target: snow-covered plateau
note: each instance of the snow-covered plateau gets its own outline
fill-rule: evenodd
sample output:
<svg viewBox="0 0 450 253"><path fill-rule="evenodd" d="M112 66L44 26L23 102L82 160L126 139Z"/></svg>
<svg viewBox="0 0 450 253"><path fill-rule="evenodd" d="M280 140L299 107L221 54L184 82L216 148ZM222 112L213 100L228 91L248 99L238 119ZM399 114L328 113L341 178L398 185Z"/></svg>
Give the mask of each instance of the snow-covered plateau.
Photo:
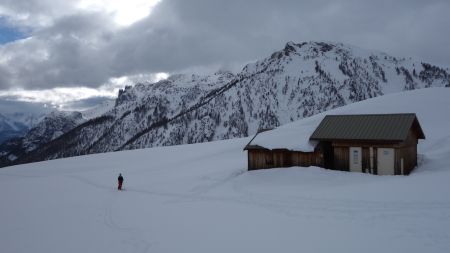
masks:
<svg viewBox="0 0 450 253"><path fill-rule="evenodd" d="M248 172L246 152L242 150L251 137L206 143L154 148L90 155L15 166L0 169L0 252L63 252L67 253L96 252L291 252L450 252L450 96L450 88L430 88L386 95L349 105L288 124L273 132L280 131L284 128L314 128L325 114L381 113L406 112L416 113L426 136L425 140L419 142L419 166L408 176L383 176L326 170L316 167L293 167ZM117 175L124 174L124 191L116 191ZM299 142L310 137L299 134Z"/></svg>

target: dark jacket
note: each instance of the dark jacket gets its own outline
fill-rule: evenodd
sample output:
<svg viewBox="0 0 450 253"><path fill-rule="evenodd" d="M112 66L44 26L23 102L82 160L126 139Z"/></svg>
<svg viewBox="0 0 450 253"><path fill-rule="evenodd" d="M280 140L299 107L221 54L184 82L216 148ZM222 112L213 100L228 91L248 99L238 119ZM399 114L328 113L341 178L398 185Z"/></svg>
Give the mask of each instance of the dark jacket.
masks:
<svg viewBox="0 0 450 253"><path fill-rule="evenodd" d="M122 175L119 175L118 180L119 182L123 182L123 178Z"/></svg>

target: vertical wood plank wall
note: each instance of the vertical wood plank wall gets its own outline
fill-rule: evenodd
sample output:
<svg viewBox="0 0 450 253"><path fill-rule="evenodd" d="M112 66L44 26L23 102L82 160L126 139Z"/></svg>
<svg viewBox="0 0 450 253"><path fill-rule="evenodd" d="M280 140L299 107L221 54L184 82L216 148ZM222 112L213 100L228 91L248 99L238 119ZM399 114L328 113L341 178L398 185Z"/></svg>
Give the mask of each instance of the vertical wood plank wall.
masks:
<svg viewBox="0 0 450 253"><path fill-rule="evenodd" d="M396 166L398 166L398 171L400 175L401 173L401 160L403 157L404 165L404 174L407 175L417 166L417 143L418 145L417 133L416 133L413 128L409 133L407 138L404 142L400 144L398 149L396 151Z"/></svg>
<svg viewBox="0 0 450 253"><path fill-rule="evenodd" d="M349 149L348 147L336 146L334 148L333 146L334 160L334 166L336 170L347 171L349 171Z"/></svg>
<svg viewBox="0 0 450 253"><path fill-rule="evenodd" d="M417 146L405 146L407 147L398 148L396 151L395 163L396 167L395 174L400 175L401 173L401 160L403 157L404 167L404 174L407 175L417 166Z"/></svg>
<svg viewBox="0 0 450 253"><path fill-rule="evenodd" d="M311 166L322 166L322 160L320 152L300 152L292 151L276 150L270 151L272 150L253 149L255 150L248 150L248 170L282 167L300 166L304 167Z"/></svg>

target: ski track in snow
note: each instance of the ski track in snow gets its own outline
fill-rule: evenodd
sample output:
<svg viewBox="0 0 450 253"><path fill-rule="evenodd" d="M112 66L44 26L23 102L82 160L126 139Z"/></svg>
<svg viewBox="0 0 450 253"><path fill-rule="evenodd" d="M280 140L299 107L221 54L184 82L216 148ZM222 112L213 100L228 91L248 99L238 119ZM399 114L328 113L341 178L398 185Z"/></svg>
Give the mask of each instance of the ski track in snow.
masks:
<svg viewBox="0 0 450 253"><path fill-rule="evenodd" d="M228 176L211 184L195 187L191 193L163 192L165 191L137 189L133 187L127 187L127 191L118 193L130 194L134 193L167 198L169 204L184 202L203 202L208 203L215 202L242 205L266 210L273 213L291 218L325 219L346 220L350 222L362 222L371 225L375 225L379 222L386 221L394 222L398 219L415 219L425 216L437 221L450 219L450 202L392 202L336 199L321 199L296 196L283 196L254 193L235 180L246 172L240 169ZM113 217L113 210L114 198L110 198L105 209L104 222L109 227L120 232L125 232L128 236L123 242L131 246L130 252L148 252L152 244L145 240L139 239L142 232L138 229L130 227L123 227L117 224ZM439 238L435 238L435 234L419 233L413 229L405 231L405 235L409 238L419 238L434 243L450 240L450 233L441 234ZM91 186L104 190L112 191L111 197L114 197L116 192L107 186L100 185L94 182L78 176L69 176ZM227 197L214 192L218 187L230 187L237 196Z"/></svg>
<svg viewBox="0 0 450 253"><path fill-rule="evenodd" d="M398 202L400 201L391 202L333 199L319 199L295 196L290 198L280 198L279 194L271 197L266 194L255 194L233 181L235 179L247 171L239 170L229 176L222 179L213 184L199 186L194 188L192 193L181 193L152 190L137 189L133 187L127 187L126 192L158 196L168 198L170 198L170 202L197 201L211 202L211 201L253 206L264 208L270 211L285 215L291 217L307 216L317 218L334 216L338 219L355 219L372 220L401 217L410 213L422 212L423 214L429 213L440 218L450 218L450 202ZM216 188L227 184L231 185L234 192L240 195L236 198L211 194L206 195ZM113 189L109 186L104 186L82 177L72 175L70 177L97 188L108 190ZM112 226L122 230L126 229L115 225Z"/></svg>
<svg viewBox="0 0 450 253"><path fill-rule="evenodd" d="M124 244L130 245L130 252L135 253L142 253L149 252L152 245L149 241L142 239L142 231L136 228L130 227L125 227L118 224L115 220L113 216L114 209L114 205L117 205L117 194L120 194L124 192L119 192L109 186L99 184L94 181L88 179L81 176L71 175L66 176L82 183L102 190L106 190L110 192L111 197L105 200L105 206L103 216L103 221L106 226L112 230L117 231L120 233L124 233L126 238L122 240Z"/></svg>
<svg viewBox="0 0 450 253"><path fill-rule="evenodd" d="M317 199L297 196L290 198L282 199L277 195L271 197L266 194L255 194L233 180L247 172L243 169L238 169L228 176L209 184L203 184L195 187L190 191L193 193L181 193L152 190L137 189L133 187L127 187L126 192L152 195L169 198L172 202L189 201L214 201L261 207L290 216L300 216L313 211L319 216L330 214L339 214L340 218L357 218L360 214L365 220L369 214L373 218L380 216L384 219L386 215L401 216L407 209L411 212L421 211L425 212L442 211L443 209L449 212L443 216L447 219L450 215L450 202L425 202L421 203L415 202L388 202L355 200ZM82 176L75 175L71 172L66 177L74 179L84 184L100 189L115 192L111 185L103 185ZM213 190L227 184L232 185L233 192L239 194L239 198L213 195L206 195ZM46 176L36 176L20 175L8 173L1 173L0 175L4 176L24 178L41 178ZM126 229L113 224L113 222L105 222L112 227L123 230ZM167 171L167 168L154 169L153 172ZM197 157L183 162L190 162L200 159ZM111 217L111 210L109 210L105 216ZM421 164L425 165L428 162L419 160ZM174 167L172 163L165 167Z"/></svg>
<svg viewBox="0 0 450 253"><path fill-rule="evenodd" d="M149 252L150 248L151 248L152 244L147 240L142 239L143 231L136 228L130 227L124 227L118 224L115 220L113 216L113 204L116 204L114 196L116 194L112 194L112 198L107 201L104 214L104 224L113 230L117 230L120 233L124 232L126 235L126 239L122 239L124 244L130 245L131 249L129 252L136 253L144 253Z"/></svg>

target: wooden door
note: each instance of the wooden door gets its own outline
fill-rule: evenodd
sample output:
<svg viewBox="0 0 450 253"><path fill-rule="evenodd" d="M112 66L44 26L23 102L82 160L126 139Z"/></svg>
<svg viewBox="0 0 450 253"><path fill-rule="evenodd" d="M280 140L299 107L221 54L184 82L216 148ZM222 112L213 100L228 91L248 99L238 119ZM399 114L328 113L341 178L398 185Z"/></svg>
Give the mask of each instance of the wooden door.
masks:
<svg viewBox="0 0 450 253"><path fill-rule="evenodd" d="M378 148L377 153L377 167L378 175L394 175L394 169L395 153L393 148Z"/></svg>
<svg viewBox="0 0 450 253"><path fill-rule="evenodd" d="M349 152L349 168L351 172L362 172L362 148L360 147L350 147Z"/></svg>

